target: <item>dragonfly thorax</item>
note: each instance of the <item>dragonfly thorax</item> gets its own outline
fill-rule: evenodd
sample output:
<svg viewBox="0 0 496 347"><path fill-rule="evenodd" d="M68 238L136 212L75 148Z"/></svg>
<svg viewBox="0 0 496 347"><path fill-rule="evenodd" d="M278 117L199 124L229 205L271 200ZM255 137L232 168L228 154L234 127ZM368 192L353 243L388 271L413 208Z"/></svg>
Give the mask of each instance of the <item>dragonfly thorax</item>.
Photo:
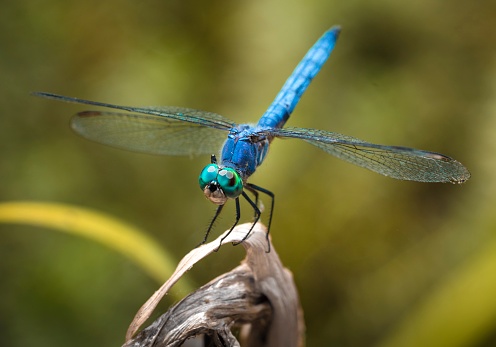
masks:
<svg viewBox="0 0 496 347"><path fill-rule="evenodd" d="M228 137L223 146L221 153L221 158L220 162L223 167L227 167L235 169L240 175L245 182L256 170L258 166L262 163L268 151L269 145L271 140L261 128L247 124L241 124L232 129L228 135Z"/></svg>
<svg viewBox="0 0 496 347"><path fill-rule="evenodd" d="M200 174L199 179L199 184L207 199L218 205L222 205L226 202L228 198L235 198L239 196L243 190L243 182L238 172L231 168L224 167L220 167L215 163L211 163L204 168Z"/></svg>

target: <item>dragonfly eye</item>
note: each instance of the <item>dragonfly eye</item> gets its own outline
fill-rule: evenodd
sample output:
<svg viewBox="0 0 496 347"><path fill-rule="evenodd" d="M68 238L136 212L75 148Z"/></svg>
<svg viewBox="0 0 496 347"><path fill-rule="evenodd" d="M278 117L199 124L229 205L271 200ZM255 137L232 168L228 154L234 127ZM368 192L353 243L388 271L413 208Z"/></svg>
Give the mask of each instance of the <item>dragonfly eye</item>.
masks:
<svg viewBox="0 0 496 347"><path fill-rule="evenodd" d="M219 205L223 205L227 201L227 197L226 197L217 180L218 173L220 169L217 164L212 163L208 165L204 168L200 174L199 179L199 183L200 187L204 192L205 197L209 200L215 204Z"/></svg>
<svg viewBox="0 0 496 347"><path fill-rule="evenodd" d="M240 176L234 169L230 168L223 168L218 172L217 181L227 197L230 198L234 198L238 197L241 193L243 189L243 184L242 180Z"/></svg>
<svg viewBox="0 0 496 347"><path fill-rule="evenodd" d="M216 204L221 205L225 203L228 198L235 198L240 195L243 189L243 183L239 174L233 168L221 168L216 164L209 164L201 171L199 178L199 184L205 195L209 200Z"/></svg>
<svg viewBox="0 0 496 347"><path fill-rule="evenodd" d="M217 176L220 169L217 164L208 164L202 171L200 174L199 179L199 184L201 189L203 189L213 181L217 181Z"/></svg>

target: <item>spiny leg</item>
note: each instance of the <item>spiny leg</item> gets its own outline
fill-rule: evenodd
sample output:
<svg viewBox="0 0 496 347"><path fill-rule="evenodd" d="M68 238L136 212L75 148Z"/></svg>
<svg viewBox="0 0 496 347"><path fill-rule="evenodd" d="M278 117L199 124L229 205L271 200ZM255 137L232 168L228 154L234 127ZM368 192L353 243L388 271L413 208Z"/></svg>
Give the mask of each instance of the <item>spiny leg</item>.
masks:
<svg viewBox="0 0 496 347"><path fill-rule="evenodd" d="M258 208L259 204L259 195L258 191L252 188L248 182L245 186L245 188L251 192L255 197L255 204ZM254 216L256 219L257 214L255 210L255 214ZM263 211L259 208L259 209L261 212Z"/></svg>
<svg viewBox="0 0 496 347"><path fill-rule="evenodd" d="M261 214L261 212L258 207L243 190L242 195L252 207L254 209L255 213L255 219L252 225L249 230L246 234L239 242L233 243L233 245L237 245L242 242L246 240L250 234L253 228L260 218Z"/></svg>
<svg viewBox="0 0 496 347"><path fill-rule="evenodd" d="M275 195L270 191L266 189L250 183L247 183L245 187L249 190L254 193L258 200L258 191L263 193L267 195L271 198L271 206L270 210L269 219L266 236L267 243L268 245L268 250L265 252L269 253L270 251L270 245L268 237L269 235L271 224L274 207Z"/></svg>
<svg viewBox="0 0 496 347"><path fill-rule="evenodd" d="M229 235L238 223L240 219L240 210L239 197L237 197L236 199L235 197L236 209L236 218L235 222L231 228L228 233L221 238L219 246L215 251L218 251L220 248L223 242ZM242 194L245 195L244 191Z"/></svg>
<svg viewBox="0 0 496 347"><path fill-rule="evenodd" d="M206 232L203 240L198 246L205 244L209 235L210 232L217 218L220 214L224 206L225 205L219 205L213 218L212 219Z"/></svg>

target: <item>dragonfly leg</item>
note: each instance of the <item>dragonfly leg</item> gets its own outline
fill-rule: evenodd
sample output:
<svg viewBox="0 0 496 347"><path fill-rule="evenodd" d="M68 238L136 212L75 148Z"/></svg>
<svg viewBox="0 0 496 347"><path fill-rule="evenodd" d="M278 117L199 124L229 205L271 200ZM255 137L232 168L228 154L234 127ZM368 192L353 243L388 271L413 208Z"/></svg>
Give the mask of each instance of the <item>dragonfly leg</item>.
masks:
<svg viewBox="0 0 496 347"><path fill-rule="evenodd" d="M217 209L213 218L212 219L206 232L203 240L198 246L205 244L209 235L210 232L217 218L220 214L224 206L225 205L219 205Z"/></svg>
<svg viewBox="0 0 496 347"><path fill-rule="evenodd" d="M223 242L229 235L238 223L240 219L240 214L241 216L240 210L239 197L235 198L236 208L236 218L235 222L229 231L225 236L221 238L220 243L218 247L215 251L217 252L220 248ZM244 195L244 192L243 193Z"/></svg>
<svg viewBox="0 0 496 347"><path fill-rule="evenodd" d="M261 192L267 195L271 198L271 205L270 210L269 219L266 236L268 247L267 253L271 252L270 251L270 244L268 238L270 230L272 218L274 208L275 194L270 191L266 189L250 183L248 183L244 186L250 191L257 197L257 202L258 200L258 192Z"/></svg>
<svg viewBox="0 0 496 347"><path fill-rule="evenodd" d="M259 194L257 190L253 189L250 185L251 184L247 184L246 183L245 188L252 193L255 197L255 204L258 208L259 204ZM257 217L257 212L255 211L254 219L255 218ZM259 209L261 213L263 209L260 209L260 206Z"/></svg>
<svg viewBox="0 0 496 347"><path fill-rule="evenodd" d="M253 228L260 218L261 214L260 210L253 200L243 191L242 194L243 196L252 207L254 209L255 213L255 218L253 223L249 230L240 242L233 243L233 245L237 245L242 242L246 240L250 234ZM269 252L270 250L270 245L269 247Z"/></svg>

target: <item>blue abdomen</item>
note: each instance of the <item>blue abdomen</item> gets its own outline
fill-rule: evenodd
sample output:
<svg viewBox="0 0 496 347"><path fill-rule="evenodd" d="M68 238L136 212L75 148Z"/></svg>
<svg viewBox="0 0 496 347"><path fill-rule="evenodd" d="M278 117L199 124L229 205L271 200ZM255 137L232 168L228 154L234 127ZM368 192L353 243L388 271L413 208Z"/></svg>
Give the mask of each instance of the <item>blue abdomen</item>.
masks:
<svg viewBox="0 0 496 347"><path fill-rule="evenodd" d="M287 80L273 102L258 122L258 126L262 128L282 128L295 108L302 95L328 58L334 46L340 30L339 27L334 27L322 36L307 53Z"/></svg>

